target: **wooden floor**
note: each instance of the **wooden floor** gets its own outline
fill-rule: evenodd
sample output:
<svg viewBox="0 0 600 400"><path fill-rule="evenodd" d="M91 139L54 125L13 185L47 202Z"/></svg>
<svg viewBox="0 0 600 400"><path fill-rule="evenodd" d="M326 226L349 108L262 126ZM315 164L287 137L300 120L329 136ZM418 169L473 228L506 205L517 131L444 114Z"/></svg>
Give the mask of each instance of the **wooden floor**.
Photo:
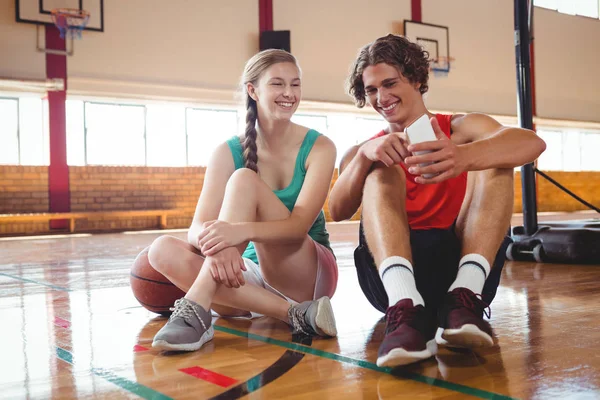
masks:
<svg viewBox="0 0 600 400"><path fill-rule="evenodd" d="M198 352L179 354L161 354L151 349L151 338L166 321L139 306L129 289L129 266L137 253L163 232L155 232L0 239L0 315L3 350L0 359L0 399L138 398L157 399L249 398L262 399L385 399L400 398L413 399L514 398L537 399L600 399L600 330L598 306L600 302L600 267L594 266L554 265L510 262L506 265L498 295L492 305L492 321L499 345L486 351L461 353L441 349L437 357L401 370L394 371L375 366L376 353L383 336L382 315L371 307L358 287L352 256L357 234L356 223L330 225L334 248L340 264L340 283L332 301L338 323L339 338L308 341L292 337L288 327L281 322L264 317L252 321L217 319L215 339ZM180 231L171 233L182 238L186 235Z"/></svg>

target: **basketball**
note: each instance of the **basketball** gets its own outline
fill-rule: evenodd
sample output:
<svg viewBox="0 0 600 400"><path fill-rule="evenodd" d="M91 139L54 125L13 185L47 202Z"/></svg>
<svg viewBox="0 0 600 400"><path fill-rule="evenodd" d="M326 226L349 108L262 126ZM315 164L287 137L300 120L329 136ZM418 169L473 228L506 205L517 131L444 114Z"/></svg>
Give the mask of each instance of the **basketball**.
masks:
<svg viewBox="0 0 600 400"><path fill-rule="evenodd" d="M186 294L151 266L148 260L148 256L149 246L140 252L134 261L130 273L130 283L134 295L140 304L148 310L163 315L170 315L170 308L174 306L174 302Z"/></svg>

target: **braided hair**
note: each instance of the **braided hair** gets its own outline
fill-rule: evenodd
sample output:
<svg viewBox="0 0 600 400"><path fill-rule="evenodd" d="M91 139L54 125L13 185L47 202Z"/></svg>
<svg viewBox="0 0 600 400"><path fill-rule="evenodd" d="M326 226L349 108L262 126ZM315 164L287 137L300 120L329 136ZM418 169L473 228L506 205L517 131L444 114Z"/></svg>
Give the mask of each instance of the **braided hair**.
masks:
<svg viewBox="0 0 600 400"><path fill-rule="evenodd" d="M258 172L257 161L258 163L257 148L256 140L257 136L256 123L258 119L258 114L257 103L250 95L247 90L247 84L249 83L256 86L263 73L271 66L278 63L289 62L299 66L294 56L286 51L277 49L269 49L260 52L253 56L246 64L241 81L243 91L245 96L246 118L245 134L242 143L245 167Z"/></svg>

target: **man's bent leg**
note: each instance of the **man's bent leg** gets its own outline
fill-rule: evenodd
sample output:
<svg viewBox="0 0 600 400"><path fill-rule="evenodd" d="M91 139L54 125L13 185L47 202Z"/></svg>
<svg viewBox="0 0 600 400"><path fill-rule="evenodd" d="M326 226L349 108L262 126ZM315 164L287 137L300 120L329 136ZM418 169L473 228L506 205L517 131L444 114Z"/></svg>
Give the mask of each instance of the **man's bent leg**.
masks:
<svg viewBox="0 0 600 400"><path fill-rule="evenodd" d="M360 238L365 241L354 255L358 268L369 268L366 264L371 260L378 267L379 277L371 270L361 275L372 278L370 282L361 281L361 287L382 289L379 285L373 283L380 277L389 302L386 312L386 328L385 337L379 349L377 362L378 366L399 366L429 358L435 354L435 344L433 340L434 324L424 306L424 302L416 287L410 242L410 232L405 208L406 188L404 171L399 166L387 167L377 164L367 177L363 193L362 224L365 236ZM383 296L379 295L368 297L371 302L381 303ZM376 308L383 308L380 303ZM366 256L365 251L371 256Z"/></svg>
<svg viewBox="0 0 600 400"><path fill-rule="evenodd" d="M482 318L488 304L483 301L484 286L487 286L485 292L491 300L499 283L499 275L504 264L504 251L507 243L505 239L510 223L514 200L513 173L512 169L494 169L484 171L470 172L467 193L457 223L456 230L462 245L461 258L456 279L450 288L441 311L437 339L438 343L466 347L484 347L493 345L493 335L491 327Z"/></svg>

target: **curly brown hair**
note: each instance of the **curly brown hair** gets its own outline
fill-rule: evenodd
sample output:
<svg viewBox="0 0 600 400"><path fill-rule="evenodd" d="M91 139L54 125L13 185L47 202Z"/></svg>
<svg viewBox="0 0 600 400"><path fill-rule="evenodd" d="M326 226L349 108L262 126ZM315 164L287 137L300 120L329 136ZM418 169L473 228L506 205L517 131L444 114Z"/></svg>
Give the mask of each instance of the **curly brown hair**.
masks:
<svg viewBox="0 0 600 400"><path fill-rule="evenodd" d="M429 68L430 64L429 53L419 45L410 41L403 36L388 34L387 36L381 37L363 47L360 51L357 58L352 67L351 73L348 78L347 83L347 91L353 98L357 107L361 108L365 106L366 100L366 96L363 78L363 72L367 67L381 63L385 63L396 67L404 77L408 79L411 83L420 83L420 93L423 94L428 91Z"/></svg>

